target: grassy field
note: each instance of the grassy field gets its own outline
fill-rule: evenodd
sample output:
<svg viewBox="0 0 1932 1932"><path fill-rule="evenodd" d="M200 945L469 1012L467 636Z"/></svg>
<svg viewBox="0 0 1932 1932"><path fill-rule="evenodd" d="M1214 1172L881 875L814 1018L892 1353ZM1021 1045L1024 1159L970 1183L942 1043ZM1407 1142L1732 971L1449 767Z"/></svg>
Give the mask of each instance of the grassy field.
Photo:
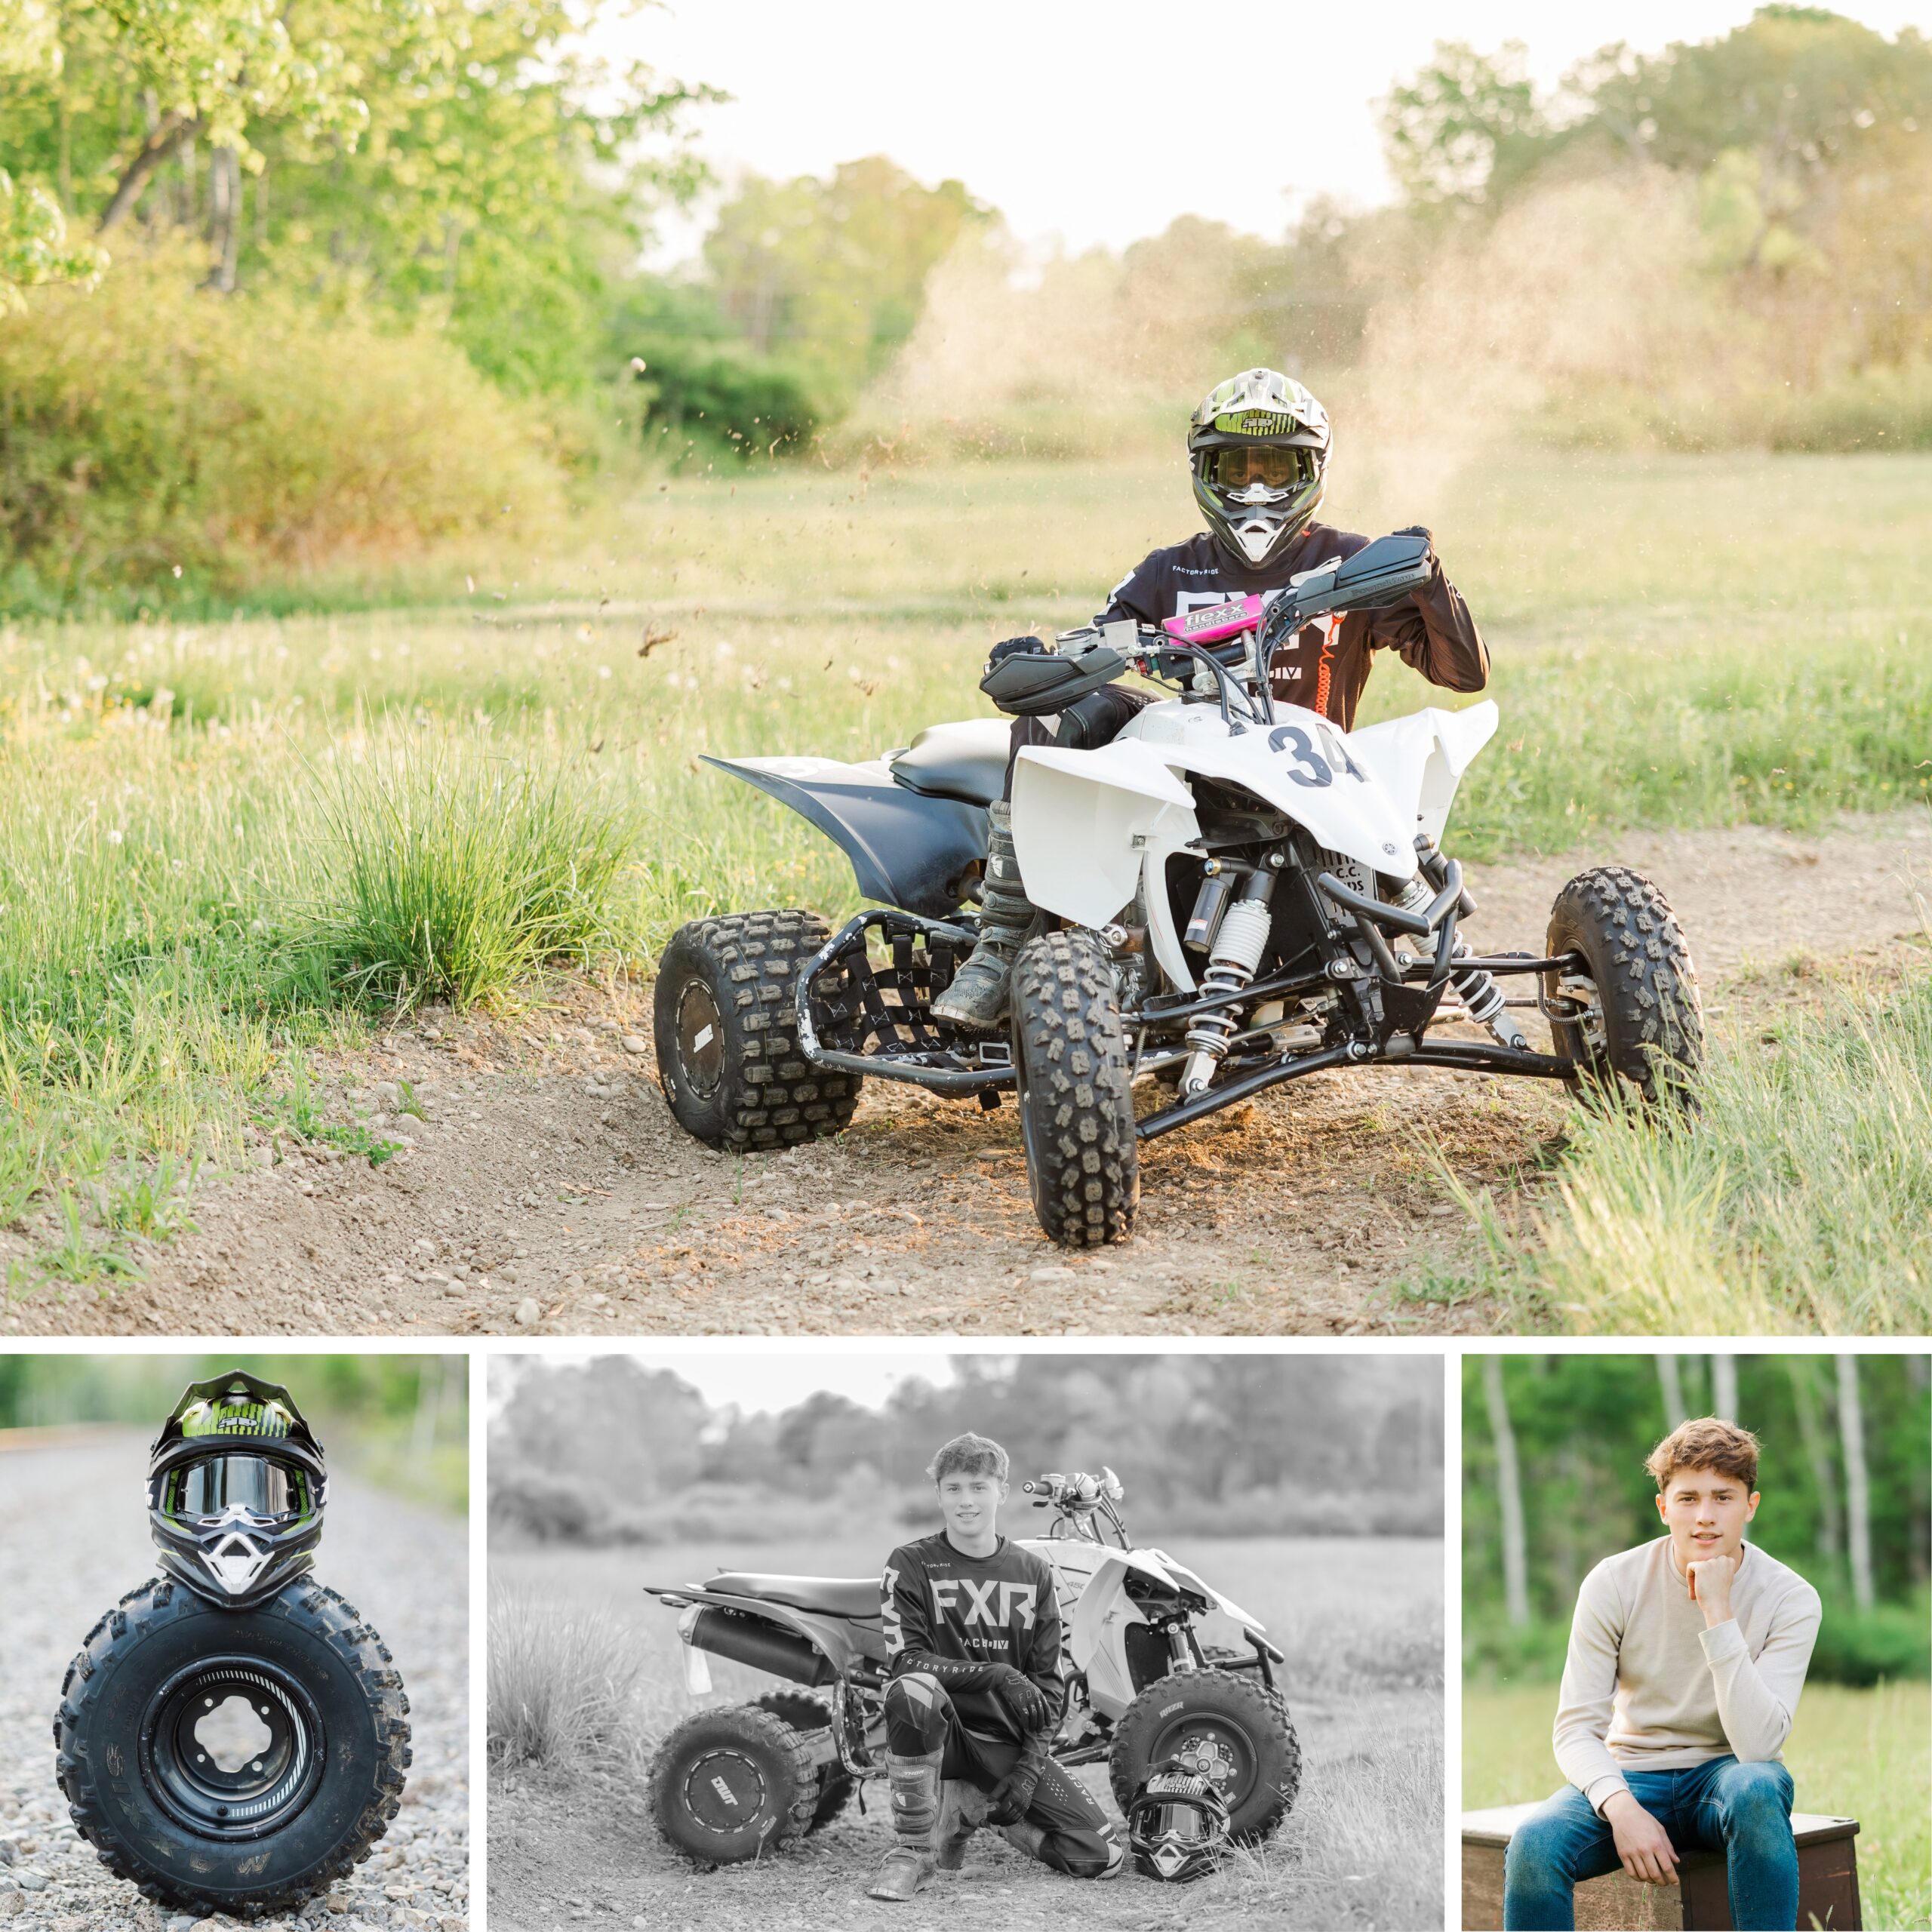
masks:
<svg viewBox="0 0 1932 1932"><path fill-rule="evenodd" d="M1290 1657L1284 1687L1304 1747L1304 1782L1297 1806L1275 1839L1188 1894L1188 1922L1211 1926L1414 1926L1440 1922L1441 1544L1403 1539L1173 1539L1168 1546L1265 1623ZM493 1644L491 1734L500 1768L494 1775L492 1915L513 1927L530 1923L562 1822L604 1792L632 1805L654 1741L694 1705L683 1684L673 1615L640 1595L643 1582L691 1582L721 1564L831 1574L869 1575L882 1557L879 1537L797 1546L722 1543L637 1552L491 1552L494 1616L500 1629L508 1614L524 1639L512 1649ZM592 1876L571 1865L583 1894L661 1901L720 1927L786 1925L813 1900L838 1900L837 1923L861 1932L879 1912L859 1894L884 1839L878 1812L869 1823L852 1813L773 1866L728 1868L699 1880L666 1851L641 1816L617 1854L605 1844ZM938 1894L948 1926L1001 1927L1063 1923L1069 1911L1100 1932L1164 1924L1139 1881L1079 1895L995 1847L976 1845L970 1887ZM515 1717L565 1681L613 1684L625 1715L612 1724L602 1711L572 1713L549 1761L539 1767L501 1762ZM729 1703L772 1685L758 1673L714 1659L715 1701ZM1106 1780L1097 1770L1081 1775L1106 1804Z"/></svg>
<svg viewBox="0 0 1932 1932"><path fill-rule="evenodd" d="M1926 1799L1932 1785L1932 1690L1924 1681L1906 1681L1863 1690L1822 1684L1806 1687L1785 1758L1795 1780L1798 1809L1859 1817L1857 1853L1864 1924L1875 1932L1932 1924L1932 1817ZM1555 1696L1554 1686L1466 1686L1463 1691L1462 1805L1473 1808L1540 1800L1561 1786L1549 1746Z"/></svg>
<svg viewBox="0 0 1932 1932"><path fill-rule="evenodd" d="M872 755L937 718L985 714L974 681L990 639L1080 619L1146 548L1195 525L1180 468L1010 466L862 474L792 469L732 481L681 479L585 529L569 556L479 553L445 580L453 603L335 617L5 628L0 646L0 1226L35 1207L35 1254L14 1265L9 1292L112 1287L119 1232L177 1226L195 1165L234 1163L246 1120L310 1132L303 1051L354 1044L383 1004L426 995L502 999L546 956L648 963L677 924L717 909L798 903L837 914L857 903L849 869L803 822L697 764L704 751ZM1553 849L1622 824L1815 823L1839 808L1884 809L1932 790L1932 556L1921 540L1932 458L1518 459L1454 485L1441 504L1391 506L1366 525L1423 515L1492 639L1504 728L1469 778L1451 835L1471 855ZM1392 662L1370 688L1368 716L1411 708L1426 688ZM1792 505L1804 506L1803 575L1792 571ZM1331 513L1352 520L1343 484Z"/></svg>

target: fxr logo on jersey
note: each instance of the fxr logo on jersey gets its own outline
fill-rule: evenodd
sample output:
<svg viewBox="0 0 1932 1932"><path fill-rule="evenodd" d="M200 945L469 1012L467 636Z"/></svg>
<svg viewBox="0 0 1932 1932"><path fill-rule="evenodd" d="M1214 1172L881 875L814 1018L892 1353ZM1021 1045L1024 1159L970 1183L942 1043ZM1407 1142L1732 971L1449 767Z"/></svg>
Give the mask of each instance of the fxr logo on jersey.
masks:
<svg viewBox="0 0 1932 1932"><path fill-rule="evenodd" d="M1024 1629L1034 1628L1037 1586L991 1580L981 1585L968 1579L930 1579L935 1611L942 1616L957 1610L960 1620L969 1626L977 1624L1004 1629L1009 1626L1017 1611Z"/></svg>

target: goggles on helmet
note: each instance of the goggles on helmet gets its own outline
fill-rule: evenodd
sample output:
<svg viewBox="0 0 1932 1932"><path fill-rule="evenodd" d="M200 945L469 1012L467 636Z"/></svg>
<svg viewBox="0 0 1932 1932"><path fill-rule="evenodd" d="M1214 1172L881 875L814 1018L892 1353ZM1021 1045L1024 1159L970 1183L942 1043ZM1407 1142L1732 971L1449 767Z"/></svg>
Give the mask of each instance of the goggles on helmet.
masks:
<svg viewBox="0 0 1932 1932"><path fill-rule="evenodd" d="M1258 484L1271 491L1293 491L1315 482L1321 472L1317 453L1307 447L1259 444L1229 445L1206 451L1204 458L1205 480L1221 490L1237 493Z"/></svg>

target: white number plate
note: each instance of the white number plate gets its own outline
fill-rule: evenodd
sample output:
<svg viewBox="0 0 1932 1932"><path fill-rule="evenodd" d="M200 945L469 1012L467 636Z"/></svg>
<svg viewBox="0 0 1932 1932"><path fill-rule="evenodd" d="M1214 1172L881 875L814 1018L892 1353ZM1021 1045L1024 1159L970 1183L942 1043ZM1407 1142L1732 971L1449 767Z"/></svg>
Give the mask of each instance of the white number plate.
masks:
<svg viewBox="0 0 1932 1932"><path fill-rule="evenodd" d="M710 1694L713 1686L706 1656L704 1652L688 1644L684 1647L685 1684L692 1696L700 1697Z"/></svg>

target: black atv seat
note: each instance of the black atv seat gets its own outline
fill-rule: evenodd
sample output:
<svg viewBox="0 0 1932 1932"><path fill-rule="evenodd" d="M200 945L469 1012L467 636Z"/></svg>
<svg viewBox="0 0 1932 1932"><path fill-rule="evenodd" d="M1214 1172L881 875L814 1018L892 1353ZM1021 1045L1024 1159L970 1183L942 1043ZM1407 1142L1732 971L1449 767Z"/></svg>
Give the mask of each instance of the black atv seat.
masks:
<svg viewBox="0 0 1932 1932"><path fill-rule="evenodd" d="M1001 798L1011 749L1011 727L1005 721L996 718L968 720L934 725L919 731L909 747L891 760L890 768L897 783L922 794L986 806Z"/></svg>
<svg viewBox="0 0 1932 1932"><path fill-rule="evenodd" d="M839 1617L877 1618L881 1610L881 1589L878 1578L854 1580L743 1573L724 1573L715 1577L703 1587L718 1594L731 1595Z"/></svg>

